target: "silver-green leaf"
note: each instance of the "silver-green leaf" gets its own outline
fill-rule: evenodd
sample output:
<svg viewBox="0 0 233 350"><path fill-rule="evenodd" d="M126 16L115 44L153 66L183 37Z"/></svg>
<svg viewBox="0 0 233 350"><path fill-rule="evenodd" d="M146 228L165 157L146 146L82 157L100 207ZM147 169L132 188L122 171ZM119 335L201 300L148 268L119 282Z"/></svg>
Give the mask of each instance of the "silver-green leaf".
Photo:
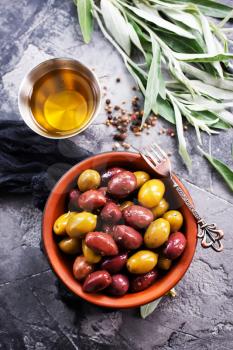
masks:
<svg viewBox="0 0 233 350"><path fill-rule="evenodd" d="M179 153L188 169L190 169L192 164L191 160L188 153L185 139L184 135L183 126L182 115L180 110L174 98L170 94L169 96L174 109L176 125L177 136L179 144Z"/></svg>
<svg viewBox="0 0 233 350"><path fill-rule="evenodd" d="M124 18L118 8L113 5L109 0L101 0L101 9L105 24L107 29L111 34L116 41L127 54L130 55L130 37L128 29L128 26Z"/></svg>
<svg viewBox="0 0 233 350"><path fill-rule="evenodd" d="M204 151L199 147L198 147L201 152L204 156L215 169L222 177L231 190L232 192L233 190L233 172L226 164L215 158L214 158L209 154Z"/></svg>
<svg viewBox="0 0 233 350"><path fill-rule="evenodd" d="M152 302L147 304L140 307L140 314L143 319L144 319L150 315L150 314L154 312L154 311L158 306L163 297L159 298Z"/></svg>
<svg viewBox="0 0 233 350"><path fill-rule="evenodd" d="M148 75L146 90L145 96L144 111L143 117L142 120L142 126L149 115L152 109L156 111L156 103L159 92L159 81L160 75L161 53L160 48L153 36L151 37L152 43L152 52L153 56L151 64Z"/></svg>
<svg viewBox="0 0 233 350"><path fill-rule="evenodd" d="M85 43L89 43L90 42L93 29L93 25L92 6L92 0L76 0L77 9L78 13L79 22L84 41Z"/></svg>
<svg viewBox="0 0 233 350"><path fill-rule="evenodd" d="M174 55L178 60L186 62L216 62L227 61L231 59L233 59L233 54L229 53L211 54L193 54L179 53L175 53Z"/></svg>
<svg viewBox="0 0 233 350"><path fill-rule="evenodd" d="M128 25L128 30L130 38L134 45L143 53L144 57L146 57L146 54L143 48L137 33L135 29L134 28L131 23L126 24Z"/></svg>
<svg viewBox="0 0 233 350"><path fill-rule="evenodd" d="M164 19L159 15L157 11L153 10L153 8L147 7L148 6L142 4L139 9L131 6L127 6L133 12L138 16L143 19L153 23L155 25L159 27L163 28L183 37L185 37L191 39L195 38L193 34L179 26L172 23Z"/></svg>

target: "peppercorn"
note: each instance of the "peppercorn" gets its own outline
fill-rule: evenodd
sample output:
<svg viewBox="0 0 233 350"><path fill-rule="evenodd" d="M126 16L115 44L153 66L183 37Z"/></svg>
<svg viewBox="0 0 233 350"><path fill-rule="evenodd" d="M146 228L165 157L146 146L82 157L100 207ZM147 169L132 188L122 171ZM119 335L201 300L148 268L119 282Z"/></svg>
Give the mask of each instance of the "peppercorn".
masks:
<svg viewBox="0 0 233 350"><path fill-rule="evenodd" d="M115 139L113 140L120 141L124 141L126 139L127 135L126 133L123 133L119 134L115 134L113 138Z"/></svg>

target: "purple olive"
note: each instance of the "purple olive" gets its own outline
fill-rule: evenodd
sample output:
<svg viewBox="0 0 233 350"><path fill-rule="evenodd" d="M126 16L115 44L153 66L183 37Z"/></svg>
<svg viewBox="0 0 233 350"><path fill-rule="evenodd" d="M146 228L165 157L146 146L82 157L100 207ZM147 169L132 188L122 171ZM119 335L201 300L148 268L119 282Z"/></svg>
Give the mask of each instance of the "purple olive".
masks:
<svg viewBox="0 0 233 350"><path fill-rule="evenodd" d="M80 195L78 199L78 203L80 208L86 211L91 211L104 206L106 203L106 197L100 191L96 190L88 190Z"/></svg>
<svg viewBox="0 0 233 350"><path fill-rule="evenodd" d="M102 210L100 215L101 215L102 220L110 224L115 224L120 221L120 220L122 217L122 213L118 205L112 202L110 202L106 204Z"/></svg>
<svg viewBox="0 0 233 350"><path fill-rule="evenodd" d="M110 285L107 290L108 293L114 296L121 296L127 293L127 292L129 288L129 281L127 276L121 274L117 274L112 276L112 281Z"/></svg>
<svg viewBox="0 0 233 350"><path fill-rule="evenodd" d="M103 187L105 185L107 185L108 181L115 175L123 171L125 171L125 169L118 167L115 167L111 168L103 172L101 176L102 183Z"/></svg>
<svg viewBox="0 0 233 350"><path fill-rule="evenodd" d="M134 191L137 187L137 182L136 177L132 172L128 171L123 171L119 173L115 175L114 175L108 183L108 192L112 195L117 198L123 198L127 196Z"/></svg>
<svg viewBox="0 0 233 350"><path fill-rule="evenodd" d="M90 248L94 250L97 254L99 254L103 256L113 256L118 254L118 248L114 240L110 234L103 232L95 231L97 232L90 232L86 235L85 240L86 245Z"/></svg>
<svg viewBox="0 0 233 350"><path fill-rule="evenodd" d="M145 274L134 277L130 282L130 288L132 292L138 292L142 291L146 289L151 285L152 285L159 275L157 270L155 269Z"/></svg>
<svg viewBox="0 0 233 350"><path fill-rule="evenodd" d="M101 267L103 270L107 270L110 274L114 274L117 273L122 270L122 269L125 265L127 261L127 253L124 253L117 256L111 257L113 258L108 258L103 261L101 265Z"/></svg>
<svg viewBox="0 0 233 350"><path fill-rule="evenodd" d="M112 280L111 276L110 275L107 271L101 270L93 272L92 273L88 275L84 282L83 287L84 292L91 293L92 293L98 292L106 288L111 284Z"/></svg>
<svg viewBox="0 0 233 350"><path fill-rule="evenodd" d="M138 205L131 205L123 210L123 217L127 224L137 229L146 228L153 221L154 217L152 212L148 209Z"/></svg>
<svg viewBox="0 0 233 350"><path fill-rule="evenodd" d="M180 232L175 232L170 235L166 243L165 242L165 247L163 252L166 258L173 260L179 257L183 252L186 246L187 241L184 235Z"/></svg>
<svg viewBox="0 0 233 350"><path fill-rule="evenodd" d="M117 244L123 248L128 249L135 249L139 248L142 244L143 242L143 238L141 234L133 228L129 226L123 225L116 225L113 230L112 235L113 238Z"/></svg>
<svg viewBox="0 0 233 350"><path fill-rule="evenodd" d="M76 189L72 189L69 193L69 201L68 206L69 210L73 211L77 211L79 209L78 202L79 197L81 193L80 191Z"/></svg>

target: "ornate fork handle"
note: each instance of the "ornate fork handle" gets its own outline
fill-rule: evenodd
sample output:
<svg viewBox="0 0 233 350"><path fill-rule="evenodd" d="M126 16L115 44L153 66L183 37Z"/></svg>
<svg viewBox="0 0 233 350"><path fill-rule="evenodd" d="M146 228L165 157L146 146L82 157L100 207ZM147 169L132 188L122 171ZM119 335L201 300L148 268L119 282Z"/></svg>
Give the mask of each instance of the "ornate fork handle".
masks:
<svg viewBox="0 0 233 350"><path fill-rule="evenodd" d="M198 236L201 240L201 244L203 248L207 248L212 247L215 251L220 252L223 250L223 245L221 241L224 235L223 231L217 228L216 224L207 224L203 218L199 215L195 208L189 200L187 196L171 176L172 183L173 181L173 186L176 190L196 219L199 226L199 231Z"/></svg>

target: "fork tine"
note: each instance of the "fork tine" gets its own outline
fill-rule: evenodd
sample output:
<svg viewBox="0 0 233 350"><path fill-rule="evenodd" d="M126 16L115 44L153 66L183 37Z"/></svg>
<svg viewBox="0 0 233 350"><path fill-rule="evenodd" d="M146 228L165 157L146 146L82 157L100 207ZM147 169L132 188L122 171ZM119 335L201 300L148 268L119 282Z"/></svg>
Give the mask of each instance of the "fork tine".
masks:
<svg viewBox="0 0 233 350"><path fill-rule="evenodd" d="M157 158L160 162L163 161L164 157L160 155L158 151L154 149L153 145L152 144L151 149L152 155L156 156Z"/></svg>
<svg viewBox="0 0 233 350"><path fill-rule="evenodd" d="M148 149L147 154L152 160L154 162L159 164L161 161L161 157L152 150L153 151L149 151ZM157 165L156 163L155 165Z"/></svg>
<svg viewBox="0 0 233 350"><path fill-rule="evenodd" d="M156 167L154 163L152 163L149 157L140 152L141 155L146 162L147 163L148 163L153 170L156 171Z"/></svg>
<svg viewBox="0 0 233 350"><path fill-rule="evenodd" d="M150 146L153 147L154 147L158 149L163 156L164 157L167 159L168 159L168 157L165 151L162 150L160 146L156 143L155 142Z"/></svg>

